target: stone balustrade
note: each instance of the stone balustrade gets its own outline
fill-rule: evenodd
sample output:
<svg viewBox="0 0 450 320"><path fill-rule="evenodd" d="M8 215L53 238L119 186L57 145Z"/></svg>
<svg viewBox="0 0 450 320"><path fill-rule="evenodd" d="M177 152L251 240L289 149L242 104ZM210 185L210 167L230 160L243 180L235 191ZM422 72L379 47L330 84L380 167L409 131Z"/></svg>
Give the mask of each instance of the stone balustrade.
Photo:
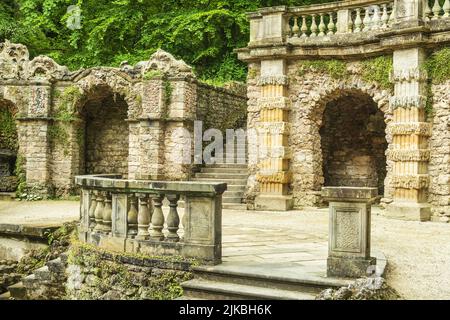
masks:
<svg viewBox="0 0 450 320"><path fill-rule="evenodd" d="M287 34L289 38L310 38L331 36L337 34L357 33L371 31L383 31L389 29L395 21L395 10L394 1L353 1L349 2L336 2L323 5L318 5L289 8L287 13L288 19L288 27Z"/></svg>
<svg viewBox="0 0 450 320"><path fill-rule="evenodd" d="M226 184L218 183L178 182L162 182L142 180L123 180L120 175L98 175L96 176L76 176L76 184L82 188L81 199L79 237L81 241L93 244L106 249L123 252L129 252L150 255L180 255L186 258L195 258L201 260L205 263L216 264L221 263L221 230L222 194L227 188ZM162 205L166 198L169 208L168 212L164 213ZM182 197L184 201L184 208L180 208L179 204Z"/></svg>
<svg viewBox="0 0 450 320"><path fill-rule="evenodd" d="M428 1L424 1L424 20L427 21L438 20L448 18L446 19L450 18L450 0L445 0L445 3L441 0L432 0L433 6L430 6L430 2Z"/></svg>

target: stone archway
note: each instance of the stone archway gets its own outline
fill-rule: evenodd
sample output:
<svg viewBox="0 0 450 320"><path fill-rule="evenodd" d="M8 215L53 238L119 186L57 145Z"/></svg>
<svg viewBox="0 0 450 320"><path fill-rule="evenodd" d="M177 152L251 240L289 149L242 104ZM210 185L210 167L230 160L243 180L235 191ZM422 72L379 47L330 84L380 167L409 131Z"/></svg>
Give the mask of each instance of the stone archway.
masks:
<svg viewBox="0 0 450 320"><path fill-rule="evenodd" d="M322 121L322 125L319 131L321 139L322 159L322 167L324 182L324 186L377 187L380 195L384 195L384 184L387 172L386 157L386 152L388 145L386 138L386 126L383 113L369 95L358 91L353 92L346 92L337 98L326 103Z"/></svg>
<svg viewBox="0 0 450 320"><path fill-rule="evenodd" d="M109 86L98 86L91 89L85 96L80 112L80 117L81 121L79 127L81 133L80 160L80 173L87 174L117 173L127 177L128 173L129 137L129 125L127 121L128 115L128 105L123 96L114 92Z"/></svg>
<svg viewBox="0 0 450 320"><path fill-rule="evenodd" d="M17 129L15 122L15 117L17 110L14 104L8 100L0 99L0 192L13 192L17 190L18 180L15 174L15 170L19 146L18 142Z"/></svg>

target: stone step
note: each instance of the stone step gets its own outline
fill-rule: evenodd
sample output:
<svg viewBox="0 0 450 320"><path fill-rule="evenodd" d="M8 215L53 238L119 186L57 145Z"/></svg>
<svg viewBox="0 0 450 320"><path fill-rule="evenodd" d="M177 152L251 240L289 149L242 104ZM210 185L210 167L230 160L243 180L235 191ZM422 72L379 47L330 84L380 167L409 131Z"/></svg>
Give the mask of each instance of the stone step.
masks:
<svg viewBox="0 0 450 320"><path fill-rule="evenodd" d="M247 269L231 270L220 266L218 267L199 266L194 268L195 279L199 279L214 282L222 282L232 284L241 284L256 287L285 290L300 292L316 295L325 289L334 287L337 288L350 284L345 280L334 279L310 278L301 278L297 276L275 276L270 273L262 274L257 270Z"/></svg>
<svg viewBox="0 0 450 320"><path fill-rule="evenodd" d="M8 287L8 291L9 291L11 297L15 299L20 300L26 299L27 295L26 289L22 282L19 282L15 284Z"/></svg>
<svg viewBox="0 0 450 320"><path fill-rule="evenodd" d="M244 174L248 175L248 169L246 168L232 168L234 167L229 168L225 168L207 167L202 167L201 169L201 173L231 173Z"/></svg>
<svg viewBox="0 0 450 320"><path fill-rule="evenodd" d="M238 198L243 198L244 192L244 190L238 191L230 191L228 190L223 193L223 197Z"/></svg>
<svg viewBox="0 0 450 320"><path fill-rule="evenodd" d="M234 179L247 180L249 174L245 173L232 173L224 172L222 173L197 173L195 174L195 178L204 178L223 179Z"/></svg>
<svg viewBox="0 0 450 320"><path fill-rule="evenodd" d="M204 182L217 183L226 183L232 185L246 186L247 180L248 179L223 179L205 178L193 178L192 181Z"/></svg>
<svg viewBox="0 0 450 320"><path fill-rule="evenodd" d="M182 285L184 292L184 296L191 298L197 298L215 300L243 299L258 300L314 300L315 294L287 290L259 287L255 287L243 284L239 284L213 281L201 279L195 279L182 283Z"/></svg>
<svg viewBox="0 0 450 320"><path fill-rule="evenodd" d="M13 201L15 199L16 195L16 194L12 192L13 193L9 192L0 192L0 201Z"/></svg>
<svg viewBox="0 0 450 320"><path fill-rule="evenodd" d="M231 192L245 192L246 187L246 183L244 186L244 184L238 185L229 184L228 183L226 192L230 191Z"/></svg>
<svg viewBox="0 0 450 320"><path fill-rule="evenodd" d="M5 300L9 300L11 299L11 295L9 291L6 292L2 294L0 294L0 301Z"/></svg>
<svg viewBox="0 0 450 320"><path fill-rule="evenodd" d="M228 210L233 210L246 211L247 209L247 205L245 204L226 203L225 203L222 203L222 208Z"/></svg>
<svg viewBox="0 0 450 320"><path fill-rule="evenodd" d="M224 196L222 199L222 204L227 203L234 203L238 204L242 203L242 198L240 197L230 197Z"/></svg>
<svg viewBox="0 0 450 320"><path fill-rule="evenodd" d="M243 168L247 169L247 164L239 164L233 163L235 164L206 164L205 167L208 168Z"/></svg>

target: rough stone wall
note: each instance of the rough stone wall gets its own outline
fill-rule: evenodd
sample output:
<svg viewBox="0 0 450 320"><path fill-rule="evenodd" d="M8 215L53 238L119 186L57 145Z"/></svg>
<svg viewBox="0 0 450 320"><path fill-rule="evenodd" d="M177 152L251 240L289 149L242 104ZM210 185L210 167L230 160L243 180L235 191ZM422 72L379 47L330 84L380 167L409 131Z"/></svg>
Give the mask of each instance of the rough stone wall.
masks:
<svg viewBox="0 0 450 320"><path fill-rule="evenodd" d="M387 145L385 138L385 125L383 115L370 97L365 95L357 96L348 95L330 102L326 105L322 127L320 131L323 156L323 166L324 182L326 186L379 187L379 193L383 194L386 166L386 159L385 152Z"/></svg>
<svg viewBox="0 0 450 320"><path fill-rule="evenodd" d="M295 207L308 206L313 206L321 203L320 191L325 182L323 174L323 161L320 130L323 124L325 107L329 103L345 96L368 96L383 114L386 125L391 121L392 115L389 109L389 99L392 92L383 89L375 83L367 83L362 80L361 64L357 62L348 63L347 67L348 77L341 79L334 78L327 74L313 69L300 73L298 61L290 61L288 65L289 89L289 96L292 103L289 121L291 125L289 140L289 144L291 156L290 165L293 176L291 186ZM248 129L254 128L259 116L257 97L261 94L257 83L259 75L259 67L255 64L250 64L249 68L248 91ZM251 204L258 190L258 186L255 179L255 174L257 166L257 142L249 147L249 170L250 176L247 187L247 203ZM386 160L387 177L384 182L384 196L390 199L392 191L389 185L389 175L392 171L392 161ZM388 132L385 136L389 150L392 137Z"/></svg>
<svg viewBox="0 0 450 320"><path fill-rule="evenodd" d="M85 106L85 114L84 119L86 128L85 133L85 174L116 173L127 176L128 172L129 132L128 124L126 121L128 108L126 102L119 96L108 95L101 99L88 102Z"/></svg>
<svg viewBox="0 0 450 320"><path fill-rule="evenodd" d="M192 278L191 263L182 261L171 261L170 257L164 258L138 257L107 252L86 246L82 247L73 246L70 250L68 259L66 291L66 299L111 300L170 300L182 296L181 283Z"/></svg>
<svg viewBox="0 0 450 320"><path fill-rule="evenodd" d="M202 83L197 83L197 120L200 120L204 122L203 129L206 130L211 128L215 128L225 132L226 129L237 129L246 127L247 111L247 100L245 96L245 89L242 88L242 85L237 85L234 87L222 88L210 86Z"/></svg>
<svg viewBox="0 0 450 320"><path fill-rule="evenodd" d="M450 212L450 94L449 96L450 80L440 84L434 84L431 91L433 96L432 117L429 121L432 121L432 135L429 140L431 154L429 166L430 183L429 192L429 201L433 206L432 210L435 220L449 222Z"/></svg>

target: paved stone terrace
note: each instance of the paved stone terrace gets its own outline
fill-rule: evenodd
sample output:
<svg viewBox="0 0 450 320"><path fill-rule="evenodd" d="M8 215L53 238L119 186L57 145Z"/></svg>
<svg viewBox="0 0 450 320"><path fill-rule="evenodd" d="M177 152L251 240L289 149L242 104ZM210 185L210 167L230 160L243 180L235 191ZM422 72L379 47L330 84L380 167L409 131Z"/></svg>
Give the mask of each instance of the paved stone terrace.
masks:
<svg viewBox="0 0 450 320"><path fill-rule="evenodd" d="M260 272L272 272L276 270L285 275L293 275L301 270L320 276L323 274L327 252L328 213L326 209L306 209L301 211L281 212L232 211L224 209L223 216L223 256L224 264L238 268L259 268ZM450 232L448 224L427 222L425 223L387 219L381 215L383 211L374 207L372 226L372 246L374 250L383 252L388 259L387 278L390 284L400 292L405 299L450 299ZM0 224L7 223L11 224L24 222L30 225L50 225L78 219L79 211L78 202L62 201L50 201L46 202L0 202Z"/></svg>

